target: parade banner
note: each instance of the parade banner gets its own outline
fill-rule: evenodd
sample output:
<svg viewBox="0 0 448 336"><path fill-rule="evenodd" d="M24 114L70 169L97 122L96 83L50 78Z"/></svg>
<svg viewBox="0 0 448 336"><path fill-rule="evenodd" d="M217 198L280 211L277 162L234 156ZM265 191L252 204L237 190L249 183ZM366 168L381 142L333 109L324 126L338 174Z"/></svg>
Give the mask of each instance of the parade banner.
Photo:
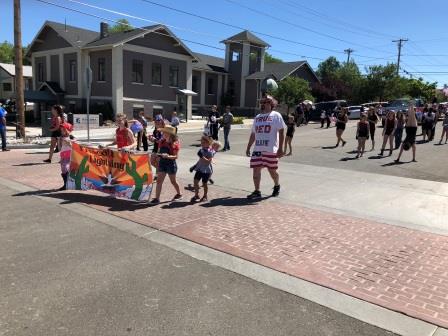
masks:
<svg viewBox="0 0 448 336"><path fill-rule="evenodd" d="M151 194L153 178L148 154L126 153L116 149L91 147L73 142L72 146L70 168L67 184L68 190L95 190L109 194L116 197L125 198L138 201L148 201Z"/></svg>

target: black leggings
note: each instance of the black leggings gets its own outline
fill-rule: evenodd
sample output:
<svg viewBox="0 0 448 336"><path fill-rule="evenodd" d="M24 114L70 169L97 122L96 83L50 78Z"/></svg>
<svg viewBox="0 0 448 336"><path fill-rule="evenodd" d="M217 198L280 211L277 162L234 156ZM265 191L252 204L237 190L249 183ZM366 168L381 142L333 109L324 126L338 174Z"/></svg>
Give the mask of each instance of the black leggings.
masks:
<svg viewBox="0 0 448 336"><path fill-rule="evenodd" d="M375 139L375 135L376 125L371 123L369 124L370 130L370 135L373 142Z"/></svg>

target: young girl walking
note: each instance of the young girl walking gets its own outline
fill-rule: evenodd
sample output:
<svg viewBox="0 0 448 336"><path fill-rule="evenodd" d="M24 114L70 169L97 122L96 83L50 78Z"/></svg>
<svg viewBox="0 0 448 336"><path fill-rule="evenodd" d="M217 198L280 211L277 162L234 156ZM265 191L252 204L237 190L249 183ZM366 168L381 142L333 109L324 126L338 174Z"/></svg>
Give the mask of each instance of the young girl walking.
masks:
<svg viewBox="0 0 448 336"><path fill-rule="evenodd" d="M130 129L126 115L120 113L116 115L116 123L117 127L114 141L107 146L117 145L117 148L124 151L131 150L135 148L137 144L133 133Z"/></svg>
<svg viewBox="0 0 448 336"><path fill-rule="evenodd" d="M70 167L71 148L71 144L70 133L72 132L73 128L71 124L65 121L60 127L61 136L60 139L61 146L60 153L60 158L61 176L63 180L63 186L58 191L67 190L67 180Z"/></svg>
<svg viewBox="0 0 448 336"><path fill-rule="evenodd" d="M442 125L442 133L441 138L439 144L442 144L442 141L445 134L445 144L447 144L448 140L448 111L445 113Z"/></svg>
<svg viewBox="0 0 448 336"><path fill-rule="evenodd" d="M162 134L162 140L158 144L158 155L160 158L158 165L156 193L155 198L149 203L156 204L160 203L160 197L164 180L167 174L177 194L172 199L173 201L182 199L182 196L179 185L176 178L177 170L177 164L176 162L180 148L180 144L174 127L168 125L158 130L160 130Z"/></svg>
<svg viewBox="0 0 448 336"><path fill-rule="evenodd" d="M358 152L356 158L362 157L364 153L365 149L365 145L366 141L369 137L369 123L367 120L367 116L364 114L362 114L359 123L358 121L357 129L356 138L358 141Z"/></svg>
<svg viewBox="0 0 448 336"><path fill-rule="evenodd" d="M285 155L289 156L292 155L292 140L294 135L295 129L295 123L294 116L289 114L287 124L287 129L284 148L284 153L286 153L287 149L288 145L289 147L289 152Z"/></svg>
<svg viewBox="0 0 448 336"><path fill-rule="evenodd" d="M379 120L379 118L375 109L376 108L370 107L368 111L367 120L368 118L369 126L369 130L372 146L371 151L373 151L375 147L375 137L376 125Z"/></svg>
<svg viewBox="0 0 448 336"><path fill-rule="evenodd" d="M342 108L340 113L337 116L336 126L336 130L337 142L336 147L338 147L340 142L342 142L342 147L344 147L346 143L347 142L342 139L342 136L345 130L348 119L347 114L347 110L346 108Z"/></svg>
<svg viewBox="0 0 448 336"><path fill-rule="evenodd" d="M397 123L396 116L394 111L390 111L387 116L385 122L385 124L383 130L383 142L381 150L379 156L383 156L384 152L387 142L389 142L390 147L389 151L389 155L392 155L393 149L393 145L394 135L397 127Z"/></svg>
<svg viewBox="0 0 448 336"><path fill-rule="evenodd" d="M57 146L59 139L61 135L60 125L62 124L63 114L63 107L60 105L54 105L51 109L52 117L51 122L51 126L49 130L51 131L51 139L50 150L48 159L44 160L44 162L49 163L51 163L53 155Z"/></svg>
<svg viewBox="0 0 448 336"><path fill-rule="evenodd" d="M208 183L213 172L212 164L213 158L216 152L212 147L213 139L210 137L203 135L201 139L201 147L199 155L199 159L193 168L196 172L194 176L194 184L195 194L191 201L196 203L199 199L202 202L208 200ZM201 180L204 191L203 197L200 199L199 192L199 184Z"/></svg>

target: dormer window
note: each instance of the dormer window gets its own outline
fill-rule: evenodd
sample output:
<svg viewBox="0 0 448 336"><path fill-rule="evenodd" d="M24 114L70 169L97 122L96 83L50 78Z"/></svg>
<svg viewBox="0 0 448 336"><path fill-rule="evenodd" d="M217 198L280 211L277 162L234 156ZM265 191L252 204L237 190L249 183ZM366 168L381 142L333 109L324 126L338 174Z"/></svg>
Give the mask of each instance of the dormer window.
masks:
<svg viewBox="0 0 448 336"><path fill-rule="evenodd" d="M233 51L232 54L232 61L235 62L239 62L241 58L241 52L237 51Z"/></svg>

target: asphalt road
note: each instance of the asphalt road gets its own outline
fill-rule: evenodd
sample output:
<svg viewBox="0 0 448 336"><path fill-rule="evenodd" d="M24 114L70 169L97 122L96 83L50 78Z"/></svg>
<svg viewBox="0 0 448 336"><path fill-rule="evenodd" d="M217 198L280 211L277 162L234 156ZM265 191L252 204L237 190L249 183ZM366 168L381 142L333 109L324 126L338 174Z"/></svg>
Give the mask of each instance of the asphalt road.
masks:
<svg viewBox="0 0 448 336"><path fill-rule="evenodd" d="M370 151L370 141L366 145L365 157L355 160L356 153L351 152L357 148L357 142L355 138L356 128L356 122L351 120L343 136L347 143L345 147L333 148L336 143L335 128L321 129L319 124L311 124L297 128L293 141L293 155L282 158L285 162L305 164L307 165L350 170L372 173L442 182L448 182L448 145L438 145L441 133L440 122L437 126L435 140L437 141L417 145L417 163L411 163L411 152L404 152L402 159L405 163L397 165L393 163L398 155L398 151L394 151L392 157L387 156L383 157L378 156L382 142L381 132L382 128L377 128L376 139L376 147L374 151ZM231 154L244 156L250 130L232 130L230 135L231 149ZM193 148L191 144L197 144L200 136L196 133L188 133L180 135L184 148ZM223 135L221 130L219 139L223 142ZM421 140L421 137L417 137L417 141Z"/></svg>
<svg viewBox="0 0 448 336"><path fill-rule="evenodd" d="M380 336L392 334L308 301L198 260L76 213L58 204L40 199L27 193L19 194L0 185L0 292L0 335L31 336L74 335L251 335L303 335ZM103 213L105 221L115 217Z"/></svg>

